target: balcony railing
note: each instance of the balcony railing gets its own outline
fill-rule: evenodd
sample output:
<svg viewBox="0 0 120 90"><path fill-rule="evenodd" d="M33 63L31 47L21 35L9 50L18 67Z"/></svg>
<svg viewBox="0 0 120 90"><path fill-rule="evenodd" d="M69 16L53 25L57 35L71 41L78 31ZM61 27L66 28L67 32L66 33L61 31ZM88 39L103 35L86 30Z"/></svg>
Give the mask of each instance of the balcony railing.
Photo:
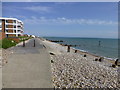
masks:
<svg viewBox="0 0 120 90"><path fill-rule="evenodd" d="M6 25L16 25L16 23L6 23Z"/></svg>

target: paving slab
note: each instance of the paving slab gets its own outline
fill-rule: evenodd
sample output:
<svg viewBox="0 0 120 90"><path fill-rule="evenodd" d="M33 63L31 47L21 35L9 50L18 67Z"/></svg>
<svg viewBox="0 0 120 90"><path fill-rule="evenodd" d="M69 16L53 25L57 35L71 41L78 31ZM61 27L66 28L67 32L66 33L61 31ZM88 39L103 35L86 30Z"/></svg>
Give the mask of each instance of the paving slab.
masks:
<svg viewBox="0 0 120 90"><path fill-rule="evenodd" d="M13 52L13 54L7 57L8 61L8 62L2 69L2 76L3 88L52 88L51 72L50 57L48 52L46 48L43 47L43 43L42 45L40 39L36 39L38 38L34 39L32 39L28 42L27 43L25 47L21 46L23 45L19 45L16 47L12 48ZM33 47L34 45L34 41L35 39L35 47Z"/></svg>

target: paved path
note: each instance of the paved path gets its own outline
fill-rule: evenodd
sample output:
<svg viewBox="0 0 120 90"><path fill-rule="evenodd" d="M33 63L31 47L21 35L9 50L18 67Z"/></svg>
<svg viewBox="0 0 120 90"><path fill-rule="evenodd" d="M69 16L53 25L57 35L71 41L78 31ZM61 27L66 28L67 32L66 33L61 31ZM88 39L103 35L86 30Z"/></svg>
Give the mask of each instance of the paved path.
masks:
<svg viewBox="0 0 120 90"><path fill-rule="evenodd" d="M41 44L39 39L35 39L36 45L36 47L32 47L34 46L33 41L34 43L34 39L31 39L26 45L26 47L23 47L20 45L12 49L13 50L13 54L7 58L9 59L7 64L4 66L2 71L3 73L3 88L51 88L52 86L51 75L50 58L48 53L45 47Z"/></svg>

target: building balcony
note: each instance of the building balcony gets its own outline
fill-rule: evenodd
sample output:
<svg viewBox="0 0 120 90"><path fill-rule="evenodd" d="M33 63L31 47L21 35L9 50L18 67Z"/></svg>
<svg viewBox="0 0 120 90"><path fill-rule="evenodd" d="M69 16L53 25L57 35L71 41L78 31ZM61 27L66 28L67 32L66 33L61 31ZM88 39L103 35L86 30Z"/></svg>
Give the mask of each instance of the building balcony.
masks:
<svg viewBox="0 0 120 90"><path fill-rule="evenodd" d="M5 32L5 34L17 34L15 33L9 32Z"/></svg>
<svg viewBox="0 0 120 90"><path fill-rule="evenodd" d="M13 32L14 33L10 32L5 32L5 34L23 34L20 32L15 32L17 33Z"/></svg>
<svg viewBox="0 0 120 90"><path fill-rule="evenodd" d="M23 26L19 23L17 23L18 26Z"/></svg>
<svg viewBox="0 0 120 90"><path fill-rule="evenodd" d="M5 23L16 23L16 20L8 19L10 20L6 20Z"/></svg>
<svg viewBox="0 0 120 90"><path fill-rule="evenodd" d="M17 28L17 32L18 30L23 31L23 29L19 28Z"/></svg>
<svg viewBox="0 0 120 90"><path fill-rule="evenodd" d="M15 23L6 23L6 25L18 25Z"/></svg>

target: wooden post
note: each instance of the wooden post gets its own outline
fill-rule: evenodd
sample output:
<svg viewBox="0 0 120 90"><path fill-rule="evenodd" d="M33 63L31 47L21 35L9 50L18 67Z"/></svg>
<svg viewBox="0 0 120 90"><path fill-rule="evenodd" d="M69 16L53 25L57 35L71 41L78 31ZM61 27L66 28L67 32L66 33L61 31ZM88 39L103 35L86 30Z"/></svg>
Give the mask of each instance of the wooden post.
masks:
<svg viewBox="0 0 120 90"><path fill-rule="evenodd" d="M115 64L116 66L118 64L118 60L120 59L116 59Z"/></svg>
<svg viewBox="0 0 120 90"><path fill-rule="evenodd" d="M34 48L35 46L35 38L34 40Z"/></svg>
<svg viewBox="0 0 120 90"><path fill-rule="evenodd" d="M67 53L68 52L70 52L70 45L68 45Z"/></svg>
<svg viewBox="0 0 120 90"><path fill-rule="evenodd" d="M101 46L101 41L99 41L99 46Z"/></svg>
<svg viewBox="0 0 120 90"><path fill-rule="evenodd" d="M75 53L77 53L77 50L75 50Z"/></svg>

